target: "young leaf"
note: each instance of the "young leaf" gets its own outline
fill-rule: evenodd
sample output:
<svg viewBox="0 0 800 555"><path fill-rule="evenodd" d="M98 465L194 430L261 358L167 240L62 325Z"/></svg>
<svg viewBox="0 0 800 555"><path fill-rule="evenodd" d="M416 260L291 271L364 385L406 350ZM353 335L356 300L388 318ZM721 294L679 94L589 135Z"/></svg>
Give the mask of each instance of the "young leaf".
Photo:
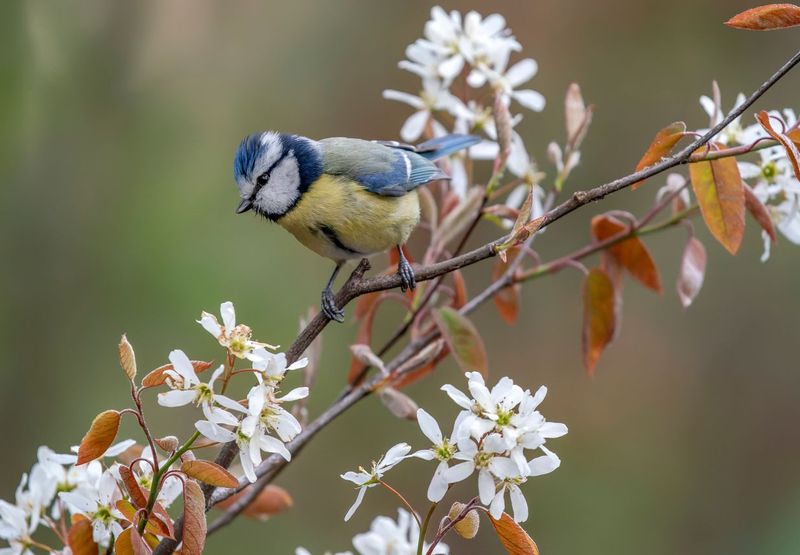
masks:
<svg viewBox="0 0 800 555"><path fill-rule="evenodd" d="M704 278L706 263L706 252L703 244L694 237L691 236L683 252L679 274L677 282L677 290L680 301L684 308L688 308L700 291Z"/></svg>
<svg viewBox="0 0 800 555"><path fill-rule="evenodd" d="M420 205L421 219L429 224L431 233L435 233L438 227L438 208L433 194L429 188L425 187L421 187L417 189L420 201Z"/></svg>
<svg viewBox="0 0 800 555"><path fill-rule="evenodd" d="M459 270L455 270L450 275L453 283L454 293L450 303L451 306L457 310L464 306L467 302L468 296L465 278L464 280L463 273Z"/></svg>
<svg viewBox="0 0 800 555"><path fill-rule="evenodd" d="M121 465L118 467L120 476L129 494L131 500L135 507L140 508L145 508L147 505L147 496L135 478L129 466Z"/></svg>
<svg viewBox="0 0 800 555"><path fill-rule="evenodd" d="M760 226L769 236L774 244L778 240L773 222L766 208L756 196L748 184L744 184L745 200L745 204L747 209Z"/></svg>
<svg viewBox="0 0 800 555"><path fill-rule="evenodd" d="M73 523L68 533L67 543L73 555L98 555L98 545L93 541L92 524L88 519L82 519Z"/></svg>
<svg viewBox="0 0 800 555"><path fill-rule="evenodd" d="M518 319L521 285L517 283L502 289L493 296L493 301L502 319L509 325L514 325ZM508 269L510 262L511 264L519 253L519 248L512 248L507 252L508 256L505 262L499 258L493 267L491 277L493 283L505 274Z"/></svg>
<svg viewBox="0 0 800 555"><path fill-rule="evenodd" d="M205 499L202 491L198 483L192 480L186 480L184 488L184 513L183 544L182 555L200 555L203 551L207 533L207 525L205 511Z"/></svg>
<svg viewBox="0 0 800 555"><path fill-rule="evenodd" d="M260 520L266 520L270 517L286 511L293 506L293 500L289 493L284 489L278 486L270 484L265 487L248 506L244 509L243 514L248 517ZM216 505L217 508L226 509L234 503L238 501L242 496L248 494L252 486L249 486L240 492L222 501Z"/></svg>
<svg viewBox="0 0 800 555"><path fill-rule="evenodd" d="M736 254L743 238L744 228L745 196L742 181L735 158L730 157L709 161L696 162L689 165L689 170L692 186L698 201L704 221L714 237L732 254Z"/></svg>
<svg viewBox="0 0 800 555"><path fill-rule="evenodd" d="M648 250L641 240L635 236L630 237L608 248L607 252L636 279L644 286L658 293L662 293L662 285L657 268ZM600 215L593 218L591 224L592 234L597 241L602 241L626 232L629 228L625 224L612 216Z"/></svg>
<svg viewBox="0 0 800 555"><path fill-rule="evenodd" d="M584 362L585 367L591 376L593 373L597 362L601 354L608 344L613 340L616 326L616 301L613 283L606 273L600 268L593 268L586 277L583 286L583 297L584 309L582 342Z"/></svg>
<svg viewBox="0 0 800 555"><path fill-rule="evenodd" d="M779 142L784 148L793 168L795 176L800 180L800 151L794 141L783 132L779 132L773 128L769 115L766 111L762 111L757 114L757 118L762 127L771 137Z"/></svg>
<svg viewBox="0 0 800 555"><path fill-rule="evenodd" d="M119 358L121 366L128 378L132 381L136 378L137 371L135 355L132 345L128 341L126 335L123 334L119 346Z"/></svg>
<svg viewBox="0 0 800 555"><path fill-rule="evenodd" d="M76 464L80 465L101 457L111 445L116 437L120 421L120 412L113 410L108 410L99 414L93 421L89 430L82 440L80 445Z"/></svg>
<svg viewBox="0 0 800 555"><path fill-rule="evenodd" d="M167 364L153 370L142 379L142 387L147 388L157 387L165 383L167 377L164 373L168 370L172 370L173 368L172 364ZM197 375L198 374L207 370L213 366L213 362L195 361L190 361Z"/></svg>
<svg viewBox="0 0 800 555"><path fill-rule="evenodd" d="M446 342L463 371L477 371L485 377L488 375L488 361L484 344L477 330L470 320L449 307L442 307L434 312L434 319Z"/></svg>
<svg viewBox="0 0 800 555"><path fill-rule="evenodd" d="M568 147L575 151L579 148L587 133L593 116L593 106L586 107L578 83L572 83L569 87L565 99L565 120L567 136L567 143Z"/></svg>
<svg viewBox="0 0 800 555"><path fill-rule="evenodd" d="M656 163L666 156L670 154L675 145L685 136L686 126L685 122L674 122L658 132L652 141L647 150L636 166L635 171L640 171ZM642 180L632 185L632 190L637 190L646 180Z"/></svg>
<svg viewBox="0 0 800 555"><path fill-rule="evenodd" d="M131 531L134 526L130 526L122 531L116 538L114 546L114 551L115 555L134 555L133 546L131 542Z"/></svg>
<svg viewBox="0 0 800 555"><path fill-rule="evenodd" d="M792 4L771 4L750 9L740 13L729 19L725 24L731 27L739 29L763 31L783 29L800 25L800 7Z"/></svg>
<svg viewBox="0 0 800 555"><path fill-rule="evenodd" d="M147 532L164 537L172 537L170 529L160 518L153 514L151 514L146 525L145 530ZM124 499L120 499L115 504L116 508L126 519L132 523L138 522L136 515L137 510L131 502Z"/></svg>
<svg viewBox="0 0 800 555"><path fill-rule="evenodd" d="M181 466L181 471L189 476L207 484L217 487L230 488L234 488L238 486L238 479L221 466L212 461L198 460L184 462Z"/></svg>
<svg viewBox="0 0 800 555"><path fill-rule="evenodd" d="M417 381L435 370L438 364L447 357L450 351L446 346L443 339L439 339L430 344L397 369L396 373L400 376L392 382L393 387L400 389L409 385Z"/></svg>
<svg viewBox="0 0 800 555"><path fill-rule="evenodd" d="M500 519L495 519L490 516L490 521L494 528L500 541L510 555L539 555L539 550L536 544L523 528L518 524L507 514L503 513Z"/></svg>
<svg viewBox="0 0 800 555"><path fill-rule="evenodd" d="M149 555L152 551L138 532L135 526L130 526L122 531L117 538L114 545L114 551L116 555Z"/></svg>

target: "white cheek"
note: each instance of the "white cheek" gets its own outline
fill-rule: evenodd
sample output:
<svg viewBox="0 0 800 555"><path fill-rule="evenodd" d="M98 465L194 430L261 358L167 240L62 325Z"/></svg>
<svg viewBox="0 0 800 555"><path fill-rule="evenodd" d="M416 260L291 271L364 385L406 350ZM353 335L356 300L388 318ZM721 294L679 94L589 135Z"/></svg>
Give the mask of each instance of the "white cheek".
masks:
<svg viewBox="0 0 800 555"><path fill-rule="evenodd" d="M271 215L282 215L293 205L299 196L300 177L297 160L291 153L272 170L269 181L259 192L256 197L256 204L260 210Z"/></svg>

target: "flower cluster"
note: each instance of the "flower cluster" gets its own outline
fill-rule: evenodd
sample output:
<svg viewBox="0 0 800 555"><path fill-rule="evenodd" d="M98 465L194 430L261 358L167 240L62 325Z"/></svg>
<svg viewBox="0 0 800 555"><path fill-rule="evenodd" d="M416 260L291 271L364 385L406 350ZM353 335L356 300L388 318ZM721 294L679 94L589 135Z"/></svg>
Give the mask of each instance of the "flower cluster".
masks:
<svg viewBox="0 0 800 555"><path fill-rule="evenodd" d="M91 521L93 539L99 546L109 546L112 539L122 528L120 523L122 516L115 507L115 502L122 497L122 492L117 484L116 465L105 468L99 459L80 465L76 465L77 458L75 454L59 454L44 445L38 449L36 462L28 473L23 475L16 491L14 504L0 499L0 538L9 543L9 548L0 549L0 552L16 555L33 553L34 546L43 549L44 545L31 538L38 528L43 526L59 534L59 524L68 514L81 515ZM126 440L110 447L101 458L114 457L124 452L134 444L133 440Z"/></svg>
<svg viewBox="0 0 800 555"><path fill-rule="evenodd" d="M352 543L358 555L414 555L417 551L420 528L416 521L408 511L401 508L398 511L398 517L397 521L385 516L379 516L374 519L368 532L354 536ZM443 543L437 543L432 553L436 555L446 555L450 552L448 546ZM296 555L311 555L309 551L301 547L296 549ZM349 551L339 552L333 555L354 555ZM423 546L423 552L427 553L429 547L426 542Z"/></svg>
<svg viewBox="0 0 800 555"><path fill-rule="evenodd" d="M521 46L508 29L504 18L499 13L483 17L473 10L463 16L457 11L447 12L438 6L431 9L431 18L425 25L424 36L406 48L406 60L399 62L399 67L421 77L421 92L417 95L390 89L383 92L384 98L406 103L416 111L402 125L400 135L404 141L414 142L424 135L431 139L448 133L444 121L452 120L451 132L480 134L486 139L468 151L451 157L451 189L462 199L466 197L468 186L467 160L495 160L500 152L498 131L493 114L493 102L485 103L483 99L492 97L509 108L513 102L523 108L537 112L544 109L545 99L539 92L521 87L536 75L539 67L533 58L524 58L509 66L512 53L520 51ZM509 198L507 204L513 208L518 208L531 188L537 188L537 171L519 134L511 131L507 168L524 182ZM510 125L514 126L522 119L522 115L510 116Z"/></svg>
<svg viewBox="0 0 800 555"><path fill-rule="evenodd" d="M270 353L263 344L250 340L250 327L235 324L235 311L232 303L226 302L219 307L226 326L219 327L214 317L204 312L199 323L216 338L232 355L252 361L256 384L248 391L246 405L215 391L215 384L227 371L223 364L214 371L208 383L202 382L197 375L190 360L182 351L173 351L170 355L172 370L167 370L169 391L158 395L158 402L163 406L172 407L193 404L202 408L205 419L196 422L195 427L204 436L212 441L224 443L234 440L239 448L241 465L245 475L252 482L256 481L255 467L262 462L262 452L275 453L289 461L292 457L285 444L301 432L300 423L282 404L308 397L308 387L298 387L282 395L280 388L287 371L304 368L309 363L305 358L289 365L284 353Z"/></svg>
<svg viewBox="0 0 800 555"><path fill-rule="evenodd" d="M763 142L770 137L763 127L757 122L743 127L740 115L724 128L715 141L727 147L749 146L758 151L758 157L755 161L737 160L739 172L756 197L766 208L776 228L786 239L795 244L800 244L800 185L784 148L780 145L763 148ZM793 109L784 109L780 111L770 111L769 116L774 125L788 134L797 130L800 123ZM710 127L716 126L725 118L720 105L718 90L714 100L707 96L700 97L700 104L710 119ZM763 230L764 250L761 260L765 261L770 257L771 240L767 232ZM740 92L732 109L736 109L744 103L746 97ZM708 129L700 129L697 133L703 133Z"/></svg>
<svg viewBox="0 0 800 555"><path fill-rule="evenodd" d="M441 387L462 410L456 418L450 436L445 436L436 420L422 408L417 413L420 429L432 444L429 448L410 453L411 447L404 443L393 446L369 471L349 472L341 477L359 486L359 492L355 503L344 519L349 519L362 500L366 489L382 483L382 478L385 472L406 458L412 457L439 462L428 489L428 499L433 502L441 501L452 484L462 481L477 473L478 491L479 498L494 518L499 518L505 509L505 497L508 492L516 522L524 522L528 516L528 505L519 487L531 477L539 476L553 471L559 467L560 459L544 445L547 440L565 435L568 429L564 424L548 422L537 409L548 392L543 385L533 394L517 385L509 378L503 377L491 390L487 387L481 374L470 372L466 374L470 396L449 384ZM538 452L538 456L531 457L530 452Z"/></svg>

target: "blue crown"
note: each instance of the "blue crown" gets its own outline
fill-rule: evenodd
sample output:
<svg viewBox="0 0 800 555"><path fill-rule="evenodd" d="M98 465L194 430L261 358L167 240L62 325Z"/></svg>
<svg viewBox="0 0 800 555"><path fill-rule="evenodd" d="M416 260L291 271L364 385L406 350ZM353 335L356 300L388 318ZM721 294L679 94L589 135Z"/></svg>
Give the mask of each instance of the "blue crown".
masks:
<svg viewBox="0 0 800 555"><path fill-rule="evenodd" d="M242 140L237 150L234 161L234 176L237 181L241 178L247 178L252 172L255 163L261 153L263 146L261 140L264 133L253 133Z"/></svg>

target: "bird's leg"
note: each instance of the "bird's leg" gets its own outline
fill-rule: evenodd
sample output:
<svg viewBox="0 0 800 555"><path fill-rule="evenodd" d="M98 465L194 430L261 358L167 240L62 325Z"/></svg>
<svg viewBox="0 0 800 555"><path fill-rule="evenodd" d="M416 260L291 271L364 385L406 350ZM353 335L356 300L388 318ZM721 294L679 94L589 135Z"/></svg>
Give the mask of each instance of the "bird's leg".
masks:
<svg viewBox="0 0 800 555"><path fill-rule="evenodd" d="M397 272L401 280L401 291L404 292L409 289L413 291L416 287L416 281L413 269L403 253L402 246L398 245L397 248L399 256L398 268Z"/></svg>
<svg viewBox="0 0 800 555"><path fill-rule="evenodd" d="M321 307L322 311L330 320L334 320L340 323L344 321L344 312L336 304L332 288L334 282L344 262L340 260L337 264L326 286L321 295Z"/></svg>

